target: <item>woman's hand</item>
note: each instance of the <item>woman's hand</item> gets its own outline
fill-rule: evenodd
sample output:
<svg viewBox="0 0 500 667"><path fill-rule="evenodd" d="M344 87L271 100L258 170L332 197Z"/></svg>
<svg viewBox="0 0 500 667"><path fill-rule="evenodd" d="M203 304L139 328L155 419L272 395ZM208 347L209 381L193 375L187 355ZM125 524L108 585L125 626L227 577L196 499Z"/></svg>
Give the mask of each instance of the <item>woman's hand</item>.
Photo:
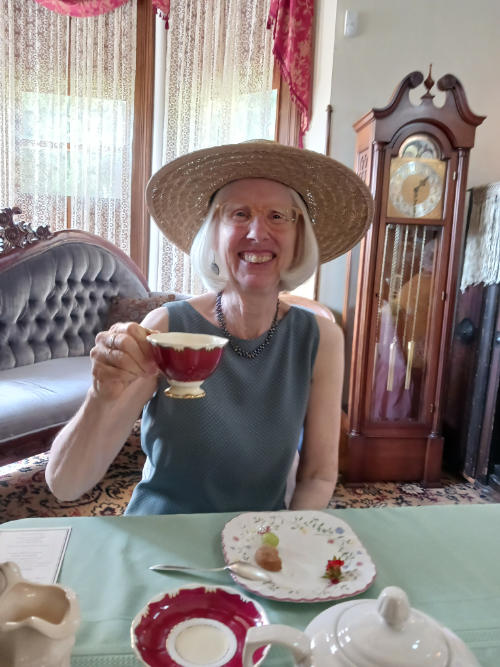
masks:
<svg viewBox="0 0 500 667"><path fill-rule="evenodd" d="M109 330L97 333L95 346L91 349L90 354L92 361L93 391L101 398L114 400L119 397L128 386L136 380L149 378L158 374L158 368L154 360L151 346L145 338L153 331L133 322L127 323L115 323Z"/></svg>

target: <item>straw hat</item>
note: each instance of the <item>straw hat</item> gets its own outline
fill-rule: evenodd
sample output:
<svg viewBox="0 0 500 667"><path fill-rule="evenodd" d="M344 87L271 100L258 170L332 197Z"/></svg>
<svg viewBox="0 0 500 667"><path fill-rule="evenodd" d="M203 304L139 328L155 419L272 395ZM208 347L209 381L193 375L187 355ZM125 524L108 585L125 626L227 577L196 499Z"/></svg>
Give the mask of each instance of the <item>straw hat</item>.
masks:
<svg viewBox="0 0 500 667"><path fill-rule="evenodd" d="M371 222L373 203L370 191L364 183L352 170L323 154L287 146L271 141L259 140L202 149L182 156L161 167L151 178L146 189L146 199L149 212L165 236L183 251L189 253L192 242L203 221L214 193L229 182L245 178L264 178L277 181L291 187L301 195L307 207L317 239L322 263L336 258L351 248L363 237Z"/></svg>

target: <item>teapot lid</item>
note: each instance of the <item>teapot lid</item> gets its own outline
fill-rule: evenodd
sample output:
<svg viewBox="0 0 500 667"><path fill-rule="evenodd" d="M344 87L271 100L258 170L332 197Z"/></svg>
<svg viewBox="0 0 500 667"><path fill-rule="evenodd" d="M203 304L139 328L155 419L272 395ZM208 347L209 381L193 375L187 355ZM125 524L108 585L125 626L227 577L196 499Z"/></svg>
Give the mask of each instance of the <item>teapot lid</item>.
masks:
<svg viewBox="0 0 500 667"><path fill-rule="evenodd" d="M359 667L399 667L403 664L407 667L447 667L450 659L450 648L440 627L434 620L422 613L410 608L406 593L398 587L391 586L384 588L377 600L364 600L347 608L337 619L336 628L337 643L343 656Z"/></svg>

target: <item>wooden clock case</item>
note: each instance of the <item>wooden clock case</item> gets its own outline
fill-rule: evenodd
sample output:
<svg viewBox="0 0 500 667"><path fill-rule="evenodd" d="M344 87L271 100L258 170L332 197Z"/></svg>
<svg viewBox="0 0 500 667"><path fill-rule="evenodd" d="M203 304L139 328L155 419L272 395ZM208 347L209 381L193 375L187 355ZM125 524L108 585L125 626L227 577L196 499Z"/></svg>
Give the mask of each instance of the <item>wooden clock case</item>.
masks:
<svg viewBox="0 0 500 667"><path fill-rule="evenodd" d="M347 449L347 483L382 481L421 481L429 486L440 482L443 446L441 428L443 399L464 233L464 211L469 154L474 142L476 127L485 119L470 110L463 87L455 76L448 74L438 79L437 88L445 93L444 106L436 107L431 90L434 85L430 71L425 83L422 72L415 71L406 76L397 87L389 104L383 108L374 108L353 125L357 135L355 170L371 189L375 203L374 220L367 234L355 251L351 251L348 262L344 323L346 337L348 385L342 423L343 439ZM415 135L425 135L437 146L443 163L443 195L438 214L421 217L395 216L389 201L391 160L397 159L402 145ZM416 281L419 301L414 303L413 320L400 308L402 297L394 298L410 276ZM392 321L393 335L382 358L381 321ZM420 311L425 315L417 343L407 341ZM410 91L423 83L427 89L416 106L411 100ZM424 276L424 250L430 255L429 272ZM408 289L403 299L410 304ZM394 399L396 389L399 393L399 402ZM396 303L398 321L394 323Z"/></svg>

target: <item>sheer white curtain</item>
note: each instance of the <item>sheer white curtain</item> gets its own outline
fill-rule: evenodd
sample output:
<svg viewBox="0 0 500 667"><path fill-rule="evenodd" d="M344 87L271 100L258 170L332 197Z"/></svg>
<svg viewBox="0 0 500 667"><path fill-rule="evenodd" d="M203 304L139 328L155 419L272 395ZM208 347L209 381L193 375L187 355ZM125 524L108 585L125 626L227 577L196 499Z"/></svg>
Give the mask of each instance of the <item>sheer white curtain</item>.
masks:
<svg viewBox="0 0 500 667"><path fill-rule="evenodd" d="M137 0L132 0L114 11L92 18L70 18L48 10L31 0L2 0L0 11L0 107L1 126L0 206L20 206L24 218L35 225L48 223L55 230L71 226L101 235L129 252L131 159L134 101Z"/></svg>
<svg viewBox="0 0 500 667"><path fill-rule="evenodd" d="M54 230L65 226L67 204L65 187L68 162L66 127L67 103L67 51L69 35L69 20L32 2L24 0L6 0L0 7L0 94L1 124L0 205L4 207L17 205L23 211L23 219L36 225L49 223Z"/></svg>
<svg viewBox="0 0 500 667"><path fill-rule="evenodd" d="M273 70L272 35L266 28L270 0L211 0L172 0L169 27L165 35L164 25L160 25L157 30L155 125L153 153L153 170L178 156L199 148L257 138L274 139L276 111L276 94L272 87ZM153 289L162 290L168 289L186 293L200 293L203 289L197 277L192 274L188 256L175 248L160 234L153 222L149 284ZM162 30L166 44L162 45Z"/></svg>

